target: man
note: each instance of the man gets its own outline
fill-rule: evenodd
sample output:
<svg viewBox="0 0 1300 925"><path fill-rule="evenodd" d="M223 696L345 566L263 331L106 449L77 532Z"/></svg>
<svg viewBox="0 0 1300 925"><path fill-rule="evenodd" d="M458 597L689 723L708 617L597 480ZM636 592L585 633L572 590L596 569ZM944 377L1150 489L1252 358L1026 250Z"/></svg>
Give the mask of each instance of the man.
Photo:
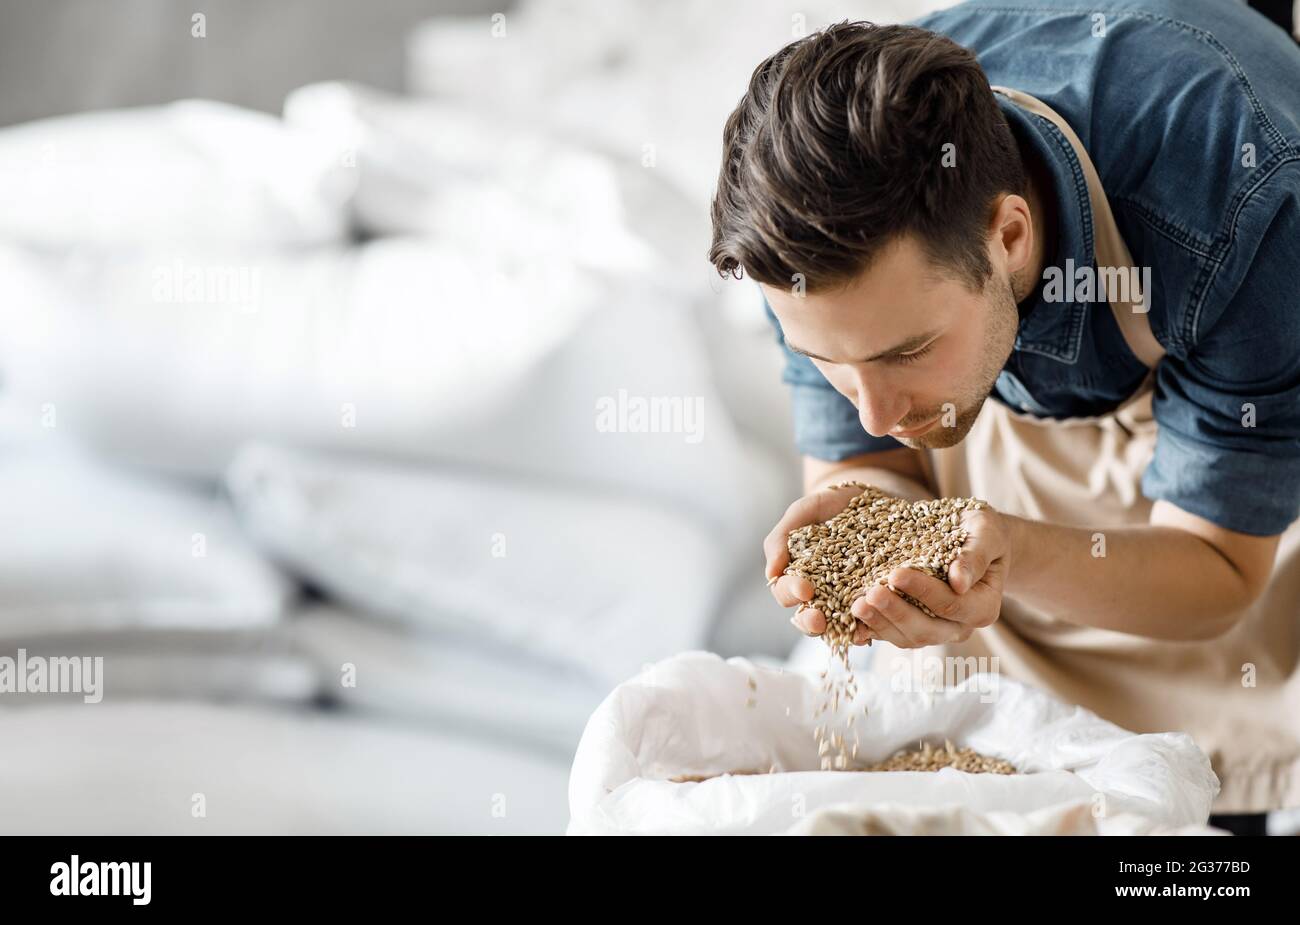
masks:
<svg viewBox="0 0 1300 925"><path fill-rule="evenodd" d="M720 272L755 279L785 351L806 494L792 504L765 542L769 579L783 574L789 530L832 517L857 493L845 480L869 482L908 499L971 493L992 503L963 522L973 534L944 582L905 568L890 581L939 616L929 616L887 588L874 588L854 604L857 643L885 640L870 669L884 672L901 651L939 645L945 655L996 657L1002 669L1140 732L1189 731L1210 756L1222 783L1217 813L1255 813L1300 803L1300 350L1300 51L1290 37L1242 4L1208 0L1131 0L1084 12L1065 0L967 3L901 27L844 23L792 43L759 65L725 130L710 257ZM812 599L809 582L783 575L772 591L787 608ZM824 631L824 616L802 606L792 621L809 635Z"/></svg>

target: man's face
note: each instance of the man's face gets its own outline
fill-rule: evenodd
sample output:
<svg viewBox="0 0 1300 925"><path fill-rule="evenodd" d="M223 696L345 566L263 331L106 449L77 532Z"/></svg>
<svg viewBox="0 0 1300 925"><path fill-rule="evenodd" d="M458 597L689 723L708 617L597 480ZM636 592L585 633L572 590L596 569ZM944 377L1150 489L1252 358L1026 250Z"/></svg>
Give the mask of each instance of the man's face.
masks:
<svg viewBox="0 0 1300 925"><path fill-rule="evenodd" d="M842 289L801 295L767 285L761 286L791 348L808 355L833 387L856 405L863 429L874 436L890 435L911 448L942 448L957 445L969 431L1013 347L1018 325L1018 312L1006 270L996 265L982 293L974 293L961 283L940 273L912 237L903 237L884 250L863 273Z"/></svg>

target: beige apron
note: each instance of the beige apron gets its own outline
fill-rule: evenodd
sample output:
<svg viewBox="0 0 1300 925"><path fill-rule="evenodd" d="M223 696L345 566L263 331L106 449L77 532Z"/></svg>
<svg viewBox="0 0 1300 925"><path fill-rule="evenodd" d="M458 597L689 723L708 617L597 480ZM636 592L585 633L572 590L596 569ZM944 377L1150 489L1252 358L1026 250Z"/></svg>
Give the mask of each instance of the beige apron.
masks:
<svg viewBox="0 0 1300 925"><path fill-rule="evenodd" d="M917 672L928 656L998 657L994 670L1057 694L1135 732L1188 732L1208 755L1223 786L1214 813L1248 813L1300 805L1300 523L1295 521L1283 536L1269 589L1235 628L1221 638L1199 642L1166 642L1073 624L1049 617L1007 596L998 621L961 644L907 651L880 644L867 669L873 673ZM961 445L925 453L932 488L941 496L976 496L1007 513L1048 522L1095 528L1148 524L1152 502L1142 496L1139 481L1154 452L1157 429L1150 410L1154 371L1115 412L1095 417L1049 420L1015 412L996 400L987 400L970 432ZM1013 90L995 87L1022 107L1054 122L1073 146L1088 181L1099 266L1133 266L1089 157L1070 127L1041 101ZM1153 371L1163 351L1151 332L1148 315L1126 302L1109 302L1130 349Z"/></svg>

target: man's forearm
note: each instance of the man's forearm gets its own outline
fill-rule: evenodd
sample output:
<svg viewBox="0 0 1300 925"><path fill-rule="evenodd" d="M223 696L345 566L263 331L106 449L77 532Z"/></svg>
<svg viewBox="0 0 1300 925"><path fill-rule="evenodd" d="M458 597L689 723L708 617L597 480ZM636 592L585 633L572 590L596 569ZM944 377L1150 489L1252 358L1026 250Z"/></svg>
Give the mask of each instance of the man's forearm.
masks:
<svg viewBox="0 0 1300 925"><path fill-rule="evenodd" d="M1004 592L1046 614L1068 622L1156 638L1174 640L1209 639L1226 631L1251 597L1245 582L1235 568L1209 543L1185 530L1161 526L1138 526L1089 529L1065 526L1004 514L1011 534L1010 566ZM908 500L928 500L937 496L918 480L886 468L855 465L829 472L806 486L809 492L843 481L861 481Z"/></svg>
<svg viewBox="0 0 1300 925"><path fill-rule="evenodd" d="M1012 552L1004 593L1049 615L1073 623L1168 640L1209 639L1226 631L1251 597L1246 585L1232 565L1211 544L1184 530L1157 525L1090 529L1063 526L1006 515L1010 527Z"/></svg>

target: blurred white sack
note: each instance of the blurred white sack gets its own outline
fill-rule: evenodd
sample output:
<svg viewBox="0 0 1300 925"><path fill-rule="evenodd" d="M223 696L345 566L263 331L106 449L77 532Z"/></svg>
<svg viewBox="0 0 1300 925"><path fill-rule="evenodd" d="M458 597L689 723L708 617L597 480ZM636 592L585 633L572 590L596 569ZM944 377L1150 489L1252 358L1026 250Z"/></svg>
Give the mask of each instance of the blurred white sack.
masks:
<svg viewBox="0 0 1300 925"><path fill-rule="evenodd" d="M356 162L357 188L351 204L357 228L372 234L418 234L456 243L468 251L494 254L503 264L519 258L583 266L611 273L693 272L692 282L707 270L708 212L693 205L659 172L633 154L622 155L575 142L572 133L547 129L523 113L505 117L468 103L408 99L352 83L328 82L304 86L287 96L284 113L287 126L318 139L320 145Z"/></svg>
<svg viewBox="0 0 1300 925"><path fill-rule="evenodd" d="M623 488L706 515L731 539L767 529L780 511L783 477L777 460L743 442L720 395L695 313L643 279L612 280L563 262L521 261L504 267L489 254L470 254L444 243L413 239L380 239L357 248L255 258L225 251L151 251L76 267L17 248L0 248L0 274L9 289L0 306L0 367L6 387L0 399L18 436L39 441L66 434L110 457L154 468L216 478L245 443L263 440L300 447L347 450L544 476L592 487ZM204 287L204 281L247 285Z"/></svg>
<svg viewBox="0 0 1300 925"><path fill-rule="evenodd" d="M714 619L730 566L730 549L719 546L697 520L634 498L503 478L498 474L461 472L252 445L233 464L227 482L246 532L278 560L339 600L415 630L436 631L494 652L539 658L584 673L604 690L658 658L702 645Z"/></svg>
<svg viewBox="0 0 1300 925"><path fill-rule="evenodd" d="M1086 800L1104 815L1132 813L1164 826L1204 825L1219 786L1206 757L1186 734L1134 734L1037 690L993 674L978 674L942 691L893 691L878 677L860 678L858 698L840 708L841 722L856 714L847 740L860 742L857 762L874 763L924 740L940 746L945 740L1012 763L1024 773L973 775L946 768L936 772L851 773L821 770L814 733L822 691L816 673L758 666L744 660L691 651L658 663L614 690L588 722L570 776L570 834L773 834L787 831L809 813L838 804L934 807L956 804L977 812L1027 812ZM696 783L673 783L670 777L724 775ZM733 771L765 771L774 766L779 773L732 775Z"/></svg>
<svg viewBox="0 0 1300 925"><path fill-rule="evenodd" d="M244 441L261 436L302 444L390 450L404 455L429 455L447 429L474 425L515 395L515 390L597 304L603 293L591 280L552 266L501 270L488 259L408 240L383 240L358 248L257 255L223 249L157 248L72 264L18 248L0 248L0 272L10 295L0 306L0 322L6 332L0 355L7 388L14 400L33 399L28 418L36 435L50 431L37 425L42 404L57 408L60 429L132 463L215 477ZM348 427L344 411L351 406L357 425Z"/></svg>
<svg viewBox="0 0 1300 925"><path fill-rule="evenodd" d="M0 129L0 238L48 250L115 249L152 244L238 245L252 249L291 248L340 241L348 234L348 202L356 182L355 170L308 134L294 129L272 116L212 101L184 100L161 106L77 114Z"/></svg>
<svg viewBox="0 0 1300 925"><path fill-rule="evenodd" d="M269 630L279 625L297 589L264 559L241 534L227 503L212 492L194 491L76 455L0 445L0 506L6 528L0 532L0 642L13 646L30 639L132 631L195 631L224 632Z"/></svg>

